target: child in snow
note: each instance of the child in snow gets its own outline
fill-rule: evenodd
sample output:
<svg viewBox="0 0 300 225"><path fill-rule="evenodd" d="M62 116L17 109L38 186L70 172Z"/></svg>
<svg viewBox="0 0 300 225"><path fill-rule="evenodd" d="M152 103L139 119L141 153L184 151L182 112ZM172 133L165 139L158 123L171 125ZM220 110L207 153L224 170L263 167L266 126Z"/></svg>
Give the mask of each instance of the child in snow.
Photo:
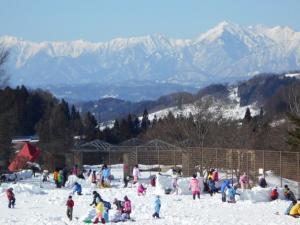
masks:
<svg viewBox="0 0 300 225"><path fill-rule="evenodd" d="M191 180L189 185L189 189L192 191L193 199L195 200L197 194L198 199L200 199L200 192L199 181L196 177L196 174L193 174L193 176Z"/></svg>
<svg viewBox="0 0 300 225"><path fill-rule="evenodd" d="M47 182L49 178L49 174L48 170L43 170L42 177L42 182Z"/></svg>
<svg viewBox="0 0 300 225"><path fill-rule="evenodd" d="M6 190L6 192L8 200L8 207L10 208L14 208L16 199L15 200L15 196L13 192L13 188L10 188Z"/></svg>
<svg viewBox="0 0 300 225"><path fill-rule="evenodd" d="M69 196L66 204L67 208L67 216L71 222L72 219L73 209L74 205L74 201L72 200L72 196Z"/></svg>
<svg viewBox="0 0 300 225"><path fill-rule="evenodd" d="M208 179L208 182L209 192L211 196L215 193L216 193L215 182L211 177Z"/></svg>
<svg viewBox="0 0 300 225"><path fill-rule="evenodd" d="M76 193L79 195L82 195L82 189L81 185L77 182L75 182L74 185L73 190L73 194Z"/></svg>
<svg viewBox="0 0 300 225"><path fill-rule="evenodd" d="M75 165L72 170L72 175L73 175L77 176L79 173L78 165Z"/></svg>
<svg viewBox="0 0 300 225"><path fill-rule="evenodd" d="M267 187L267 183L264 177L262 176L260 176L258 181L258 185L263 188Z"/></svg>
<svg viewBox="0 0 300 225"><path fill-rule="evenodd" d="M93 191L92 195L93 193L93 202L89 205L92 206L97 206L97 204L101 201L103 201L100 195L97 191Z"/></svg>
<svg viewBox="0 0 300 225"><path fill-rule="evenodd" d="M292 201L289 205L284 214L286 215L290 215L290 212L294 205L298 203L297 202L296 200L294 201Z"/></svg>
<svg viewBox="0 0 300 225"><path fill-rule="evenodd" d="M96 171L92 171L92 173L91 173L89 178L90 182L96 184L97 182Z"/></svg>
<svg viewBox="0 0 300 225"><path fill-rule="evenodd" d="M218 182L219 181L219 177L218 172L217 170L214 170L212 174L212 178L214 182Z"/></svg>
<svg viewBox="0 0 300 225"><path fill-rule="evenodd" d="M135 165L133 169L133 176L134 180L133 183L134 184L138 182L138 178L140 177L140 172L138 166L139 165Z"/></svg>
<svg viewBox="0 0 300 225"><path fill-rule="evenodd" d="M177 196L178 194L178 177L177 173L175 169L173 169L172 179L172 183L173 191Z"/></svg>
<svg viewBox="0 0 300 225"><path fill-rule="evenodd" d="M151 216L154 218L160 218L159 214L160 212L161 204L160 197L161 196L157 195L154 202L154 211L155 211L153 215Z"/></svg>
<svg viewBox="0 0 300 225"><path fill-rule="evenodd" d="M130 217L132 207L131 206L131 202L127 196L125 196L124 199L124 204L123 213L129 214L127 215Z"/></svg>
<svg viewBox="0 0 300 225"><path fill-rule="evenodd" d="M97 224L100 220L104 225L105 223L105 221L103 217L104 209L104 204L103 202L99 202L98 204L97 202L96 211L96 217L94 218L94 222L92 223Z"/></svg>
<svg viewBox="0 0 300 225"><path fill-rule="evenodd" d="M229 188L228 195L229 195L229 199L228 203L236 203L235 196L236 195L241 195L236 192L237 188L237 185L233 185L235 186Z"/></svg>
<svg viewBox="0 0 300 225"><path fill-rule="evenodd" d="M108 185L110 182L110 175L111 177L110 169L106 166L108 165L104 164L102 170L102 179L104 179L104 183L105 181Z"/></svg>
<svg viewBox="0 0 300 225"><path fill-rule="evenodd" d="M244 173L240 178L239 182L240 181L241 188L244 190L249 188L249 179L246 173Z"/></svg>
<svg viewBox="0 0 300 225"><path fill-rule="evenodd" d="M56 185L56 188L59 188L59 184L58 179L59 174L58 170L55 170L53 174L53 178Z"/></svg>
<svg viewBox="0 0 300 225"><path fill-rule="evenodd" d="M278 194L279 196L277 189L278 188L274 188L273 190L272 188L271 196L271 200L275 200L278 199Z"/></svg>
<svg viewBox="0 0 300 225"><path fill-rule="evenodd" d="M115 204L117 208L117 209L119 212L123 212L124 205L124 201L118 200L115 198L113 202L113 204Z"/></svg>
<svg viewBox="0 0 300 225"><path fill-rule="evenodd" d="M290 211L289 214L290 215L294 217L300 217L300 199L298 199L297 203L294 205L293 206Z"/></svg>
<svg viewBox="0 0 300 225"><path fill-rule="evenodd" d="M230 185L230 181L226 179L227 180L224 180L221 186L222 201L222 202L226 202L226 190L231 187Z"/></svg>
<svg viewBox="0 0 300 225"><path fill-rule="evenodd" d="M284 188L284 195L287 200L292 201L297 201L295 196L293 192L289 189L288 185L285 185Z"/></svg>
<svg viewBox="0 0 300 225"><path fill-rule="evenodd" d="M146 193L146 189L142 184L141 182L138 186L137 191L138 195L140 196L141 195L145 195Z"/></svg>

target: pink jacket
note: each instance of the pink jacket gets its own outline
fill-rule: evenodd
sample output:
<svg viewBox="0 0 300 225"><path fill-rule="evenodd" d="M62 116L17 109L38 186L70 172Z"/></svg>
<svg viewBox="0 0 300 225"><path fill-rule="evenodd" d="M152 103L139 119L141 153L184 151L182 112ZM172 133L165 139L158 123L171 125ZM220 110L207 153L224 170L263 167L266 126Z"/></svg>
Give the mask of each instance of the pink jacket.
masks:
<svg viewBox="0 0 300 225"><path fill-rule="evenodd" d="M248 176L247 175L243 175L241 176L239 181L241 182L239 183L245 183L243 184L248 183L249 183Z"/></svg>
<svg viewBox="0 0 300 225"><path fill-rule="evenodd" d="M196 178L192 178L190 182L189 187L193 193L194 192L196 192L194 191L200 192L199 180Z"/></svg>
<svg viewBox="0 0 300 225"><path fill-rule="evenodd" d="M213 179L215 182L219 181L218 173L219 172L215 171L213 173Z"/></svg>
<svg viewBox="0 0 300 225"><path fill-rule="evenodd" d="M129 213L131 213L131 201L129 200L127 201L125 201L124 206L124 207L123 211Z"/></svg>
<svg viewBox="0 0 300 225"><path fill-rule="evenodd" d="M138 193L142 193L147 189L141 184L138 186L138 190L137 188Z"/></svg>

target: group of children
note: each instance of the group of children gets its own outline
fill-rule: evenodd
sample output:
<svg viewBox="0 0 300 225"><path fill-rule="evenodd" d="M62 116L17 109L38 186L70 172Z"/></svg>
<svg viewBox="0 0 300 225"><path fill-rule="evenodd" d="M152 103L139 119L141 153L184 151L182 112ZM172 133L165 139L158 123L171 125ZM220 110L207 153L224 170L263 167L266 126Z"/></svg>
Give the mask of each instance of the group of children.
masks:
<svg viewBox="0 0 300 225"><path fill-rule="evenodd" d="M104 164L101 169L101 171L97 173L94 169L93 172L90 168L88 172L87 171L87 176L90 182L96 185L98 185L103 188L108 187L110 187L111 179L112 178L110 170L107 166L108 165Z"/></svg>

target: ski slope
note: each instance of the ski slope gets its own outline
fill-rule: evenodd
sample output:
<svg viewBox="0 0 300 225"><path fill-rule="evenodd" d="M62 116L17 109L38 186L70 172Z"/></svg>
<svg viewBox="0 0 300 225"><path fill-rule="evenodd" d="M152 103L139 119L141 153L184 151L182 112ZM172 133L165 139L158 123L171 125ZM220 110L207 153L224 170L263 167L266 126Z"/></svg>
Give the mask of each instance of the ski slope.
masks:
<svg viewBox="0 0 300 225"><path fill-rule="evenodd" d="M129 221L120 224L167 225L196 225L200 224L211 225L272 225L299 224L299 220L282 214L290 202L283 200L278 200L271 202L256 202L252 200L238 200L236 204L222 203L220 194L211 197L207 194L201 194L201 200L193 200L190 194L181 195L161 195L161 219L152 219L152 215L154 206L154 198L157 190L149 185L149 179L150 172L141 173L143 177L142 181L148 187L146 196L137 196L135 187L123 188L120 179L122 179L122 167L116 166L112 168L112 174L117 178L113 182L113 187L105 189L98 189L94 187L87 181L82 181L83 191L83 196L74 195L73 197L75 204L73 216L77 218L71 222L67 221L65 204L72 187L56 189L53 182L47 183L41 185L40 177L23 180L18 183L13 185L17 200L15 209L9 209L7 206L7 201L4 190L11 185L3 184L0 187L0 224L29 225L59 225L72 224L76 225L85 223L79 221L93 208L89 205L92 201L91 191L95 190L99 191L103 199L111 201L115 198L122 199L126 194L131 200L133 208L131 217L135 219L135 222ZM110 210L110 217L114 214L115 209ZM279 211L279 215L274 214Z"/></svg>

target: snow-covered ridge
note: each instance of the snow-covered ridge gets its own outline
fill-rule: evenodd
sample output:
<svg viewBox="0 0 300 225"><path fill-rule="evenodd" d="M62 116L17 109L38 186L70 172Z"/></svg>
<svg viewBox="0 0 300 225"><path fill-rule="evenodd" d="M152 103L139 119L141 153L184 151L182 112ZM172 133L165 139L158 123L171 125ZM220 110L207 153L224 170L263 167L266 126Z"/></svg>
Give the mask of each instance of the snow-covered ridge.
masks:
<svg viewBox="0 0 300 225"><path fill-rule="evenodd" d="M33 42L10 36L0 36L0 44L11 50L9 65L9 71L12 76L11 83L16 84L23 84L31 86L70 84L71 85L105 82L109 84L117 83L126 84L131 80L195 85L196 86L224 81L229 81L234 77L241 77L256 74L260 72L280 72L300 69L300 32L286 27L278 27L270 28L260 25L248 27L244 27L237 24L226 22L222 22L215 27L193 39L174 39L157 34L140 37L122 38L116 38L110 41L93 43L81 40L66 42L55 41Z"/></svg>

